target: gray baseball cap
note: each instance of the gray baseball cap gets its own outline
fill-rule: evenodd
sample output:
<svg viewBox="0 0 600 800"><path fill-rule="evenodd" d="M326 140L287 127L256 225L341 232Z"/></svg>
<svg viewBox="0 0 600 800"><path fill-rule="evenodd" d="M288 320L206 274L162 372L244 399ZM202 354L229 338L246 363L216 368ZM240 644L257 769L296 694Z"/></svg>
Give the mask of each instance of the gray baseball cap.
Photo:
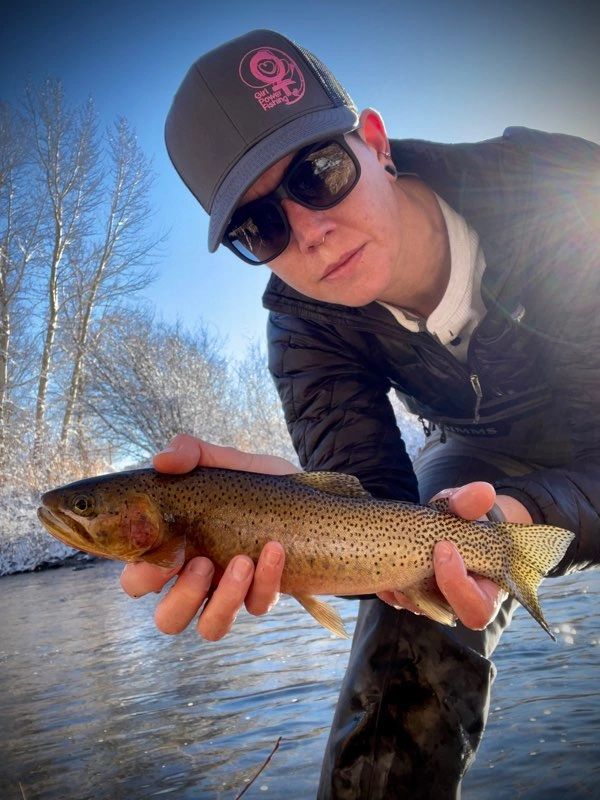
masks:
<svg viewBox="0 0 600 800"><path fill-rule="evenodd" d="M351 98L328 69L311 53L281 34L268 30L255 30L222 45L200 57L190 68L176 94L166 120L165 136L168 153L180 177L210 216L208 242L209 252L215 251L241 197L263 172L286 155L315 141L349 132L358 126L358 111Z"/></svg>

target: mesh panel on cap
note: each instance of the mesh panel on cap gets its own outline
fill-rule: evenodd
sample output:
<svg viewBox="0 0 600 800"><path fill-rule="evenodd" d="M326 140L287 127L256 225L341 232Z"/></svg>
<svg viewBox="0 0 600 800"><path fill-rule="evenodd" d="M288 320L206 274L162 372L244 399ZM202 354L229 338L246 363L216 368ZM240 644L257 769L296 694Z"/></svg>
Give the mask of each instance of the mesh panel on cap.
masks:
<svg viewBox="0 0 600 800"><path fill-rule="evenodd" d="M299 50L313 69L331 100L337 105L341 103L356 108L355 104L350 96L344 88L324 64L313 54L297 43L293 42L294 46Z"/></svg>

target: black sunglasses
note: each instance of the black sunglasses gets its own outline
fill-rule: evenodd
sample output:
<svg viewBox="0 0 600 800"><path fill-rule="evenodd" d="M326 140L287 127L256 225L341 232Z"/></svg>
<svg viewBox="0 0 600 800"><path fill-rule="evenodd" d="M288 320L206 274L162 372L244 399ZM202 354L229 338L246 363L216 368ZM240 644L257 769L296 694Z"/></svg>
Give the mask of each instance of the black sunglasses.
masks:
<svg viewBox="0 0 600 800"><path fill-rule="evenodd" d="M281 204L282 199L289 198L307 208L315 210L323 210L333 207L344 199L355 186L360 176L360 165L355 155L343 137L312 144L299 152L290 164L278 186L265 196L245 204L235 211L224 234L222 243L249 264L265 264L280 255L290 242L290 226Z"/></svg>

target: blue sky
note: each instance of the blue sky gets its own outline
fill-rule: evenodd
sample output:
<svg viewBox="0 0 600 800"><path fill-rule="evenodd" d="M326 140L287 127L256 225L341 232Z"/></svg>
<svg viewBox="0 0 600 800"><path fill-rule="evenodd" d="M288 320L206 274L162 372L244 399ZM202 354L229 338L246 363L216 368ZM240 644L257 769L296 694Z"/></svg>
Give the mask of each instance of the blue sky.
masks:
<svg viewBox="0 0 600 800"><path fill-rule="evenodd" d="M77 103L92 95L105 125L121 114L133 123L144 151L151 156L157 177L153 199L156 227L170 232L158 265L159 278L146 294L167 320L181 319L189 328L201 321L228 338L228 352L240 354L249 340L262 337L266 318L260 300L268 269L245 266L222 247L214 256L206 251L207 218L175 173L164 150L163 123L172 97L189 66L202 53L253 28L272 27L300 42L326 62L352 95L360 109L371 104L383 114L391 137L425 138L440 141L471 141L499 135L507 125L522 125L569 133L600 141L600 14L588 0L553 0L422 2L351 2L304 0L300 3L181 0L34 2L22 0L5 13L0 30L0 95L12 101L29 78L37 82L49 75L62 79L68 98Z"/></svg>

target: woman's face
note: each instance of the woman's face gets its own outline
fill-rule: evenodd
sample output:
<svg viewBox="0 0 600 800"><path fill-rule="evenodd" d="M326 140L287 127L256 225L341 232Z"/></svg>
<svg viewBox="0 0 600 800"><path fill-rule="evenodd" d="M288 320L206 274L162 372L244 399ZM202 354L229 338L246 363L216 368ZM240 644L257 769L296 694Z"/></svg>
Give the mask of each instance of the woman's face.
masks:
<svg viewBox="0 0 600 800"><path fill-rule="evenodd" d="M286 197L281 203L289 222L291 233L289 244L282 254L266 265L285 282L304 295L321 301L355 307L365 305L377 299L399 304L398 291L402 285L411 285L409 250L406 236L410 231L410 199L397 185L392 175L384 169L386 161L376 142L370 143L361 129L361 138L351 135L346 138L361 164L361 176L356 186L338 205L326 210L307 209ZM243 197L240 205L268 194L279 184L294 154L290 154L268 169L253 185ZM387 139L381 149L386 150Z"/></svg>

